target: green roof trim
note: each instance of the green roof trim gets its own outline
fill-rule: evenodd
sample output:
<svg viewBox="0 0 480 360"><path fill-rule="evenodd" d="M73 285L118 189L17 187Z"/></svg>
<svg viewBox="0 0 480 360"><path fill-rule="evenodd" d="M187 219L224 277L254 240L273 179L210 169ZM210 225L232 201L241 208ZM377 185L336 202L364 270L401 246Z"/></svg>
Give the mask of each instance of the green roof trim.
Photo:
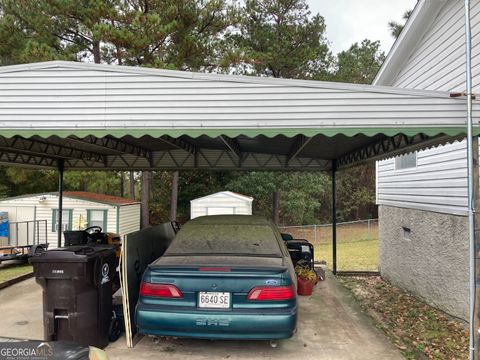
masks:
<svg viewBox="0 0 480 360"><path fill-rule="evenodd" d="M309 137L321 134L330 137L341 134L350 137L361 134L368 136L373 136L379 134L383 134L387 136L393 136L400 133L411 136L421 133L431 136L442 135L457 136L462 134L466 134L466 127L424 127L406 126L399 124L395 127L380 128L376 127L336 127L314 128L277 128L221 129L157 129L153 128L131 129L33 129L2 129L1 136L8 138L16 136L30 137L35 136L48 137L52 136L65 137L73 135L80 137L85 137L91 135L98 137L102 137L110 135L119 138L129 135L129 136L140 137L147 135L154 137L158 137L164 135L168 135L173 137L188 136L195 138L204 135L212 137L217 137L223 135L231 137L236 137L242 135L250 137L254 137L262 135L268 137L274 137L280 135L288 137L293 137L301 134ZM474 128L474 135L480 135L480 126L476 125Z"/></svg>

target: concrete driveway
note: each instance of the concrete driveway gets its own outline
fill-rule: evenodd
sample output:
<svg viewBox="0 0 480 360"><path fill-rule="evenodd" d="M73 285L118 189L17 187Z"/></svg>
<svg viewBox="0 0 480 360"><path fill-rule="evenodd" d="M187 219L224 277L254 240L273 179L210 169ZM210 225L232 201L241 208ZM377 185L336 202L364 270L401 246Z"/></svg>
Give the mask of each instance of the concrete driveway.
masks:
<svg viewBox="0 0 480 360"><path fill-rule="evenodd" d="M157 358L168 360L179 360L188 358L192 360L221 359L276 359L300 360L318 359L327 360L332 359L399 360L404 358L380 331L373 326L370 320L361 310L347 290L330 275L325 281L318 284L312 297L301 297L298 330L297 334L292 339L280 341L277 348L271 348L266 341L213 341L182 339L161 340L157 344L147 337L141 338L133 349L128 349L123 338L105 348L110 358L130 360ZM41 289L32 278L0 291L0 337L10 337L32 339L43 339L42 320Z"/></svg>

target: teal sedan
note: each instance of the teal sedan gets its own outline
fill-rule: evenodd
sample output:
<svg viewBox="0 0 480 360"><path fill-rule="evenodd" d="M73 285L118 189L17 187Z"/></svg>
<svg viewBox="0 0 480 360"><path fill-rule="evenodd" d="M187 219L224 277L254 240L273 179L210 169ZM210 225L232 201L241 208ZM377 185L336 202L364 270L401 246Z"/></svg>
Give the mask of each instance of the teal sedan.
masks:
<svg viewBox="0 0 480 360"><path fill-rule="evenodd" d="M148 266L143 276L135 316L138 333L152 335L212 339L240 339L277 340L291 337L296 329L297 317L296 277L289 253L276 226L264 217L241 215L218 215L197 218L186 223L181 229L163 256Z"/></svg>

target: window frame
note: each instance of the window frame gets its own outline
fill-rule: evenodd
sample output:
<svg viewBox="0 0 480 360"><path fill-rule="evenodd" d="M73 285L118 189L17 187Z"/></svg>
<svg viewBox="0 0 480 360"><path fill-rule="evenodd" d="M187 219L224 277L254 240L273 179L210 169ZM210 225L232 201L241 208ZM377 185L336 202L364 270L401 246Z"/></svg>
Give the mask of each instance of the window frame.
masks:
<svg viewBox="0 0 480 360"><path fill-rule="evenodd" d="M58 217L58 208L52 208L52 217L51 232L53 233L57 233L58 231L57 225ZM64 212L68 212L68 217L67 228L64 230L62 227L62 231L68 231L72 230L73 218L73 209L65 209L65 208L61 210ZM62 224L64 220L64 219L63 215L62 218Z"/></svg>
<svg viewBox="0 0 480 360"><path fill-rule="evenodd" d="M103 223L102 230L103 232L107 232L108 214L108 209L87 209L87 227L90 227L95 225L91 225L92 217L91 218L92 212L98 211L99 212L103 212Z"/></svg>
<svg viewBox="0 0 480 360"><path fill-rule="evenodd" d="M417 169L418 165L418 151L414 151L406 154L399 155L394 158L394 171L397 172L409 171ZM401 168L398 167L398 161L401 157L405 157L408 156L414 156L415 158L415 164L416 165L412 166Z"/></svg>

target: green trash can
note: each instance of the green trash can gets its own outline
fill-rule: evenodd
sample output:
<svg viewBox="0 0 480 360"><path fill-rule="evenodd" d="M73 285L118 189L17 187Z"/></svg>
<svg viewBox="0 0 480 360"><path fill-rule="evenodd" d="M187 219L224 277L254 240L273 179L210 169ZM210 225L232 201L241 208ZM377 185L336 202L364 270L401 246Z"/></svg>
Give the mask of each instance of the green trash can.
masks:
<svg viewBox="0 0 480 360"><path fill-rule="evenodd" d="M110 246L96 246L92 247L83 245L50 250L29 259L33 265L36 282L42 286L43 294L44 340L49 341L63 340L76 342L82 345L103 348L108 344L110 323L112 316L112 281L114 277L116 264L115 249Z"/></svg>

